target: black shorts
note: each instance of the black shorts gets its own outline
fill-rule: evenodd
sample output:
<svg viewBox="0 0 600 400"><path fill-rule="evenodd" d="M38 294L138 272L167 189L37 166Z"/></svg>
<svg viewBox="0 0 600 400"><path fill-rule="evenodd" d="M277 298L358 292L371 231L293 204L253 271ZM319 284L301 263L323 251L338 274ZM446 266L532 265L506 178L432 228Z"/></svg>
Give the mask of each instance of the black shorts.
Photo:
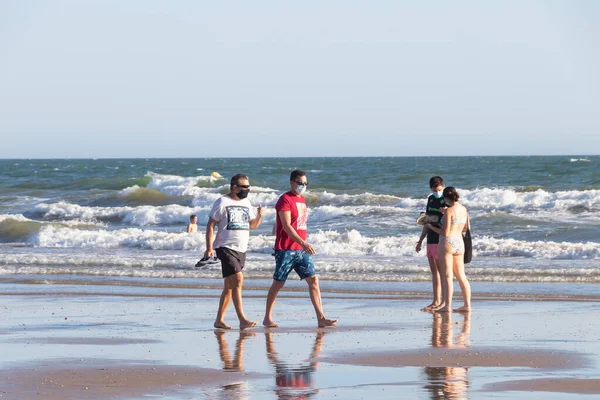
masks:
<svg viewBox="0 0 600 400"><path fill-rule="evenodd" d="M240 252L224 247L220 247L215 250L218 257L221 261L222 273L223 279L242 271L244 267L246 258L246 253Z"/></svg>

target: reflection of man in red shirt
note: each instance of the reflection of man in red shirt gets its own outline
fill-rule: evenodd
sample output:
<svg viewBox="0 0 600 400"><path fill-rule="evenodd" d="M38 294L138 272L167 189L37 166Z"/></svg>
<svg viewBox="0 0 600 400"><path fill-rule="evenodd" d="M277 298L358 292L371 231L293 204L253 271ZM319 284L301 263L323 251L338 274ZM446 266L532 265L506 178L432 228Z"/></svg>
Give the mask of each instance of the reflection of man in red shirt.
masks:
<svg viewBox="0 0 600 400"><path fill-rule="evenodd" d="M275 207L277 212L276 221L275 259L276 265L272 285L268 293L265 316L262 324L267 327L279 327L272 319L272 310L279 291L284 285L291 270L295 270L299 277L307 282L312 303L316 313L319 327L334 326L338 320L328 320L323 314L319 283L311 255L315 254L315 250L307 241L307 224L308 212L303 194L308 185L305 171L295 170L290 175L290 190L280 197Z"/></svg>
<svg viewBox="0 0 600 400"><path fill-rule="evenodd" d="M319 392L319 389L315 387L314 373L319 363L315 359L320 355L323 340L326 330L318 329L309 363L303 363L299 365L293 365L279 359L278 353L276 352L271 330L265 330L267 356L275 368L276 374L275 381L277 388L275 392L280 399L292 399L303 400L311 398Z"/></svg>

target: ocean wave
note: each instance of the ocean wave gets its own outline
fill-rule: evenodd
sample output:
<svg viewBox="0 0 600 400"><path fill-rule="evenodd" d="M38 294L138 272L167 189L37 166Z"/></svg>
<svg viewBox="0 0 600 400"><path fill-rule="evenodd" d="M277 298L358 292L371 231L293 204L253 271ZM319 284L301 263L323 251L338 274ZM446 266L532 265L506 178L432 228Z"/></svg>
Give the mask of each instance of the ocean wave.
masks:
<svg viewBox="0 0 600 400"><path fill-rule="evenodd" d="M478 255L484 257L488 256L501 257L524 257L542 259L552 259L556 260L567 259L596 259L600 258L600 243L589 242L581 243L541 241L527 241L511 239L498 239L485 236L477 239L475 247Z"/></svg>
<svg viewBox="0 0 600 400"><path fill-rule="evenodd" d="M471 210L487 212L500 211L509 212L556 211L569 214L584 212L595 213L600 210L600 190L573 190L552 192L539 188L527 186L510 188L487 188L465 189L457 188L461 197L461 202ZM188 177L156 173L149 170L146 175L147 183L143 184L136 183L121 190L118 194L126 201L139 202L139 204L164 205L171 203L182 203L177 199L182 197L191 198L190 206L210 207L217 198L229 191L229 182L215 174ZM407 210L422 210L427 198L403 197L369 192L357 193L335 193L325 190L309 190L305 196L310 207L330 205L335 206L360 206L364 205L385 207L392 206ZM268 187L253 186L249 198L255 204L274 206L282 192Z"/></svg>
<svg viewBox="0 0 600 400"><path fill-rule="evenodd" d="M586 158L570 158L570 162L590 162L592 161Z"/></svg>
<svg viewBox="0 0 600 400"><path fill-rule="evenodd" d="M600 258L600 243L589 242L583 243L578 243L543 241L526 241L511 239L498 239L486 236L480 237L475 236L473 240L474 257L525 257L538 259L561 260L569 259L576 260L596 259ZM358 230L350 230L343 233L332 231L322 231L310 235L309 240L318 251L327 255L338 255L367 256L371 255L384 256L415 256L416 235L402 235L386 237L371 237L363 236Z"/></svg>
<svg viewBox="0 0 600 400"><path fill-rule="evenodd" d="M222 177L216 177L212 175L204 176L186 177L174 175L159 174L151 171L146 174L152 179L147 185L148 188L154 189L172 196L197 196L205 192L201 189L208 187L213 187L215 182L222 181Z"/></svg>
<svg viewBox="0 0 600 400"><path fill-rule="evenodd" d="M168 256L154 255L150 257L132 256L127 256L115 254L81 253L65 252L67 253L49 254L6 254L0 255L0 265L7 266L14 266L15 268L32 267L44 267L48 266L57 267L99 267L108 268L113 267L136 268L178 268L189 267L193 261L200 257L199 253L193 254L189 253L184 255L179 255L169 254ZM55 269L53 273L58 273ZM28 273L37 273L29 271Z"/></svg>
<svg viewBox="0 0 600 400"><path fill-rule="evenodd" d="M145 205L166 205L180 202L179 201L179 197L169 195L158 190L135 185L119 191L120 197L124 199L126 203L130 204Z"/></svg>
<svg viewBox="0 0 600 400"><path fill-rule="evenodd" d="M384 205L392 205L403 199L395 196L383 194L375 194L368 192L357 194L337 194L325 191L321 192L314 191L310 191L305 194L307 203L319 205L327 204L334 205Z"/></svg>
<svg viewBox="0 0 600 400"><path fill-rule="evenodd" d="M204 221L208 219L209 207L192 207L177 205L155 206L119 207L89 207L63 202L49 204L45 203L37 205L33 210L33 214L47 220L59 220L63 221L75 219L77 220L111 222L119 222L137 226L162 225L185 224L189 223L189 217L192 213L198 215L200 221Z"/></svg>
<svg viewBox="0 0 600 400"><path fill-rule="evenodd" d="M22 242L26 241L41 230L45 226L49 226L62 227L72 229L76 226L78 230L87 229L99 229L105 226L102 224L92 224L86 221L75 220L56 223L43 222L31 220L20 214L4 214L0 216L0 242Z"/></svg>
<svg viewBox="0 0 600 400"><path fill-rule="evenodd" d="M484 188L473 190L457 190L461 196L461 203L470 209L490 211L519 211L546 210L568 212L575 207L595 211L600 210L600 190L568 191L549 192L541 189L533 191L523 192L512 189Z"/></svg>
<svg viewBox="0 0 600 400"><path fill-rule="evenodd" d="M384 215L397 217L402 219L403 215L401 215L404 211L396 207L390 206L342 206L325 205L310 209L310 221L315 222L321 222L339 218L342 217L353 217L375 215L382 216ZM410 217L410 223L414 225L414 219Z"/></svg>
<svg viewBox="0 0 600 400"><path fill-rule="evenodd" d="M199 250L205 248L205 236L200 232L194 234L165 232L149 229L130 228L113 230L84 230L53 225L42 225L38 232L30 236L29 240L34 246L56 248L138 248L154 250ZM344 232L332 231L318 231L309 235L308 239L318 253L328 256L377 256L400 257L422 257L414 252L418 234L403 234L395 236L375 237L362 235L358 230L351 229ZM543 241L526 241L511 239L501 239L485 236L474 236L474 257L527 258L557 260L584 260L600 258L600 243L578 243ZM260 253L271 253L274 242L274 236L250 234L249 251Z"/></svg>
<svg viewBox="0 0 600 400"><path fill-rule="evenodd" d="M166 255L131 255L66 252L49 254L0 254L0 275L78 275L143 278L221 278L221 269L219 264L201 268L193 268L201 254L192 252L170 253ZM321 280L368 282L428 282L431 278L427 263L421 260L407 261L405 259L373 257L369 258L343 257L336 258L315 256L315 265ZM471 282L527 282L562 283L566 282L589 283L600 283L600 272L595 266L569 267L563 266L554 268L536 267L525 268L490 266L481 267L476 265L469 265L468 275ZM244 270L246 279L271 279L275 260L269 256L255 256L250 253ZM295 275L291 275L291 279L296 279Z"/></svg>
<svg viewBox="0 0 600 400"><path fill-rule="evenodd" d="M549 192L541 189L532 190L527 188L517 189L484 188L470 190L458 188L462 203L471 211L478 213L503 212L520 214L545 213L550 212L554 213L558 212L559 216L568 217L576 214L589 213L595 217L600 209L600 190L568 191ZM425 209L426 198L399 197L388 195L374 194L366 192L359 194L336 194L325 191L321 192L311 191L306 194L307 203L312 207L335 206L352 207L369 206L386 208L392 206L404 211L416 212Z"/></svg>
<svg viewBox="0 0 600 400"><path fill-rule="evenodd" d="M229 192L229 185L220 174L214 172L206 176L185 177L176 175L167 175L148 171L147 175L150 179L145 188L136 185L125 188L119 192L121 197L129 201L133 200L141 204L155 205L160 204L164 205L181 202L178 198L185 197L191 198L191 205L197 207L209 207L221 196ZM277 200L278 196L275 190L254 185L248 198L252 203L270 205L274 205Z"/></svg>
<svg viewBox="0 0 600 400"><path fill-rule="evenodd" d="M49 226L44 226L30 240L35 246L44 247L67 248L112 248L127 247L160 250L174 249L183 250L198 249L204 244L203 234L197 233L192 234L186 233L173 233L133 228L115 230L85 231Z"/></svg>

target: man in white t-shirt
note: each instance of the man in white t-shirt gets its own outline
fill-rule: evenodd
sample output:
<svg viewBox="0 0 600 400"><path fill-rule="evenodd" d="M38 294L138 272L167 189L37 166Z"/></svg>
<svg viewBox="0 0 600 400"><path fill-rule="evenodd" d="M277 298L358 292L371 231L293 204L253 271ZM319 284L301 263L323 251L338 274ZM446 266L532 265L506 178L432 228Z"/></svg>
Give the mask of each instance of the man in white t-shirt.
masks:
<svg viewBox="0 0 600 400"><path fill-rule="evenodd" d="M256 213L247 197L250 190L249 178L241 173L231 177L230 186L230 192L216 201L209 215L206 231L206 242L207 248L204 254L205 259L213 257L217 255L221 262L224 285L214 326L215 328L230 329L232 328L224 322L224 316L230 301L232 298L240 324L240 330L256 326L258 322L247 319L243 311L242 299L243 276L242 271L244 267L249 239L249 230L258 228L262 220L263 210L259 204ZM218 230L215 238L213 233L216 225Z"/></svg>

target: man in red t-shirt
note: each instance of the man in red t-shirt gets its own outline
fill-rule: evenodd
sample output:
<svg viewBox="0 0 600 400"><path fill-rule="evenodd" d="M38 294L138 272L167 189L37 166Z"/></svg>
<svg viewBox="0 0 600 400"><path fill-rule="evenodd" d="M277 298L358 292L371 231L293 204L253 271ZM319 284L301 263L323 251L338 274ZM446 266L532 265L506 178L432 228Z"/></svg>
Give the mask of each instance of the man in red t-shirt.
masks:
<svg viewBox="0 0 600 400"><path fill-rule="evenodd" d="M334 326L338 321L325 318L322 307L319 283L311 255L316 253L313 247L306 241L307 235L307 225L308 211L303 195L308 185L306 173L300 170L294 170L290 177L290 190L282 195L277 202L275 253L276 265L272 285L268 293L265 316L263 322L264 327L279 327L272 319L272 310L279 291L283 287L288 276L292 269L303 279L308 283L311 300L315 310L319 327Z"/></svg>

